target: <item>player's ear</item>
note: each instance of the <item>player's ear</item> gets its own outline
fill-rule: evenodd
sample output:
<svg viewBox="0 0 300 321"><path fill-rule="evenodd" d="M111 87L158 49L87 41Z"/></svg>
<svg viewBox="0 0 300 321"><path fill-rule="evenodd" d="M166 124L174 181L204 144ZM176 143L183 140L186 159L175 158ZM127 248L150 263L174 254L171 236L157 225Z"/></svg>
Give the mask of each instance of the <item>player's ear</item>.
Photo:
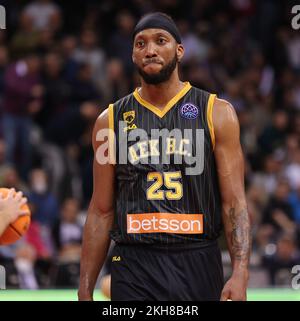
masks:
<svg viewBox="0 0 300 321"><path fill-rule="evenodd" d="M136 60L134 54L132 54L132 60L135 65Z"/></svg>
<svg viewBox="0 0 300 321"><path fill-rule="evenodd" d="M184 55L184 48L182 44L177 44L177 50L176 48L178 62L182 62L181 61Z"/></svg>

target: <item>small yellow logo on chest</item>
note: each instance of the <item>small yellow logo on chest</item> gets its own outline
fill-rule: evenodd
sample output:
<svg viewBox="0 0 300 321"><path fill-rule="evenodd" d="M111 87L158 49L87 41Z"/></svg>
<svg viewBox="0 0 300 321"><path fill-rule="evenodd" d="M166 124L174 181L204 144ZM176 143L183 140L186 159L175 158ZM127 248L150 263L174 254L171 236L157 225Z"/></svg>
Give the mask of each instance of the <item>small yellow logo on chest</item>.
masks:
<svg viewBox="0 0 300 321"><path fill-rule="evenodd" d="M131 111L130 111L123 113L123 120L129 125L123 129L125 130L123 131L127 131L132 129L136 129L138 127L132 122L134 122L135 116L135 111L133 110Z"/></svg>
<svg viewBox="0 0 300 321"><path fill-rule="evenodd" d="M121 257L119 256L113 256L112 258L112 262L119 261L121 261Z"/></svg>

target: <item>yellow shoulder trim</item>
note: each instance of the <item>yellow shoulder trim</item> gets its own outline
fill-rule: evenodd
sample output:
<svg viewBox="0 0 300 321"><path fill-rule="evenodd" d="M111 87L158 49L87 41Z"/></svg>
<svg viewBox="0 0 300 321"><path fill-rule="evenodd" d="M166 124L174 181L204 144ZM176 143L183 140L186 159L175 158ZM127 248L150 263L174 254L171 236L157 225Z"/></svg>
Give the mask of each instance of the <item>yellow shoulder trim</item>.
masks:
<svg viewBox="0 0 300 321"><path fill-rule="evenodd" d="M215 94L210 94L207 105L207 120L210 133L211 140L213 148L214 150L215 146L215 138L213 122L213 107L216 96Z"/></svg>
<svg viewBox="0 0 300 321"><path fill-rule="evenodd" d="M111 164L115 164L115 144L114 140L115 136L114 129L114 119L113 104L109 104L108 111L108 117L109 133L108 137L109 147L109 163Z"/></svg>
<svg viewBox="0 0 300 321"><path fill-rule="evenodd" d="M113 108L113 104L109 104L108 110L108 114L109 128L110 129L114 130L114 119Z"/></svg>

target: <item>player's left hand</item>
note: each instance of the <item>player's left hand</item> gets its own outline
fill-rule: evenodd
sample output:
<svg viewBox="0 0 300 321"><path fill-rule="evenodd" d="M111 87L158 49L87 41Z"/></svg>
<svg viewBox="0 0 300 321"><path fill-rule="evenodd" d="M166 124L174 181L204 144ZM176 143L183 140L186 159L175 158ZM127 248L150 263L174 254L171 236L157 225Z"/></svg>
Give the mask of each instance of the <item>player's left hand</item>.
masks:
<svg viewBox="0 0 300 321"><path fill-rule="evenodd" d="M241 271L243 272L238 272L234 273L231 277L226 283L222 291L221 297L220 301L246 301L247 299L247 295L246 293L248 281L248 272L246 271Z"/></svg>

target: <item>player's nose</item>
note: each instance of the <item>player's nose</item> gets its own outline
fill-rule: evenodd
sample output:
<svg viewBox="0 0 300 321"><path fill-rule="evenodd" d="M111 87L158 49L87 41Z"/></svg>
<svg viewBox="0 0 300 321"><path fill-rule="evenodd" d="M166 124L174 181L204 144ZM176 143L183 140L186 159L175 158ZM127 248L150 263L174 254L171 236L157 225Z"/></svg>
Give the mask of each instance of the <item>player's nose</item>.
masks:
<svg viewBox="0 0 300 321"><path fill-rule="evenodd" d="M157 55L157 49L155 45L156 44L154 44L150 42L149 42L146 47L146 51L145 53L147 58L156 57Z"/></svg>

